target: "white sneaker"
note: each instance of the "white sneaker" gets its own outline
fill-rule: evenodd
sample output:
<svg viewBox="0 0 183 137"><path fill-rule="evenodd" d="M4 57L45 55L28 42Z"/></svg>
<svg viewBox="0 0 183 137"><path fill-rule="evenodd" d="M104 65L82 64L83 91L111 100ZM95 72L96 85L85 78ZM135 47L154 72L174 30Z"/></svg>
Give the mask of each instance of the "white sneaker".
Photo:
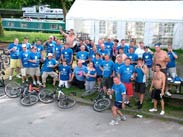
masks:
<svg viewBox="0 0 183 137"><path fill-rule="evenodd" d="M9 80L11 81L12 80L12 76L9 76Z"/></svg>
<svg viewBox="0 0 183 137"><path fill-rule="evenodd" d="M18 73L16 76L17 78L21 78L21 77Z"/></svg>
<svg viewBox="0 0 183 137"><path fill-rule="evenodd" d="M33 85L36 85L36 81L33 81Z"/></svg>
<svg viewBox="0 0 183 137"><path fill-rule="evenodd" d="M153 108L148 110L150 111L148 112L157 112L157 109Z"/></svg>
<svg viewBox="0 0 183 137"><path fill-rule="evenodd" d="M37 81L37 83L40 87L42 85L40 81Z"/></svg>
<svg viewBox="0 0 183 137"><path fill-rule="evenodd" d="M166 91L165 93L167 96L171 96L172 94L170 92Z"/></svg>
<svg viewBox="0 0 183 137"><path fill-rule="evenodd" d="M166 112L162 110L160 113L160 115L164 115L165 113Z"/></svg>
<svg viewBox="0 0 183 137"><path fill-rule="evenodd" d="M111 121L109 124L111 125L115 125L119 124L118 121L112 120Z"/></svg>

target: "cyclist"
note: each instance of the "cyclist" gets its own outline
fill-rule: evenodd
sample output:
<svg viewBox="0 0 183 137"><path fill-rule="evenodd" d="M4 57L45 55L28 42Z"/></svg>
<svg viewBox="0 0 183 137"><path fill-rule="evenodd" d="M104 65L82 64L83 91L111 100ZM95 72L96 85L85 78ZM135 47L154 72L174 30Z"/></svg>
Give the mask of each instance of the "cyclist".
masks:
<svg viewBox="0 0 183 137"><path fill-rule="evenodd" d="M113 118L111 122L110 121L110 125L113 125L118 124L118 120L117 116L119 113L120 119L120 120L124 120L125 122L126 118L125 116L120 110L120 109L124 109L125 107L124 100L125 102L126 89L124 85L124 84L121 83L119 77L115 76L113 79L114 85L113 83L112 90L108 90L107 94L110 95L113 93L114 93L115 97L115 102L113 106L112 107L112 114Z"/></svg>

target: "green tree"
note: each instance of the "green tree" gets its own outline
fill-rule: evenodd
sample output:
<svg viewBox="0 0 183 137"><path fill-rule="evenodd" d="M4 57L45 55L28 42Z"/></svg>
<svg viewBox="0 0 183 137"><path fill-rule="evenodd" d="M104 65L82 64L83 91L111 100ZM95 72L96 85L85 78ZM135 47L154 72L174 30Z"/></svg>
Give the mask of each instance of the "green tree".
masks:
<svg viewBox="0 0 183 137"><path fill-rule="evenodd" d="M75 1L76 0L59 0L61 1L61 5L63 10L64 17L64 21L66 19L66 15L68 11L72 5Z"/></svg>
<svg viewBox="0 0 183 137"><path fill-rule="evenodd" d="M49 7L56 8L61 8L63 9L64 19L65 19L67 13L70 8L75 1L76 0L30 0L32 1L28 0L0 0L0 8L15 9L21 9L23 7L36 5L40 5L47 4L51 6Z"/></svg>

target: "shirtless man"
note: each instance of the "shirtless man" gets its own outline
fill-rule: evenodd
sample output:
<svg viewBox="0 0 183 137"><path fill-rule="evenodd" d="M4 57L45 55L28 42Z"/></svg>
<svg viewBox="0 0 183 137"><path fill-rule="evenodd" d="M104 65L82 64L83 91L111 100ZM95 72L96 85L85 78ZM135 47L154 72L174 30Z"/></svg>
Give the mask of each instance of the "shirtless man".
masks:
<svg viewBox="0 0 183 137"><path fill-rule="evenodd" d="M165 114L164 107L164 99L163 101L164 94L165 84L166 78L164 73L160 71L161 67L161 65L160 64L156 64L155 67L155 71L153 77L152 84L151 82L150 92L152 92L151 97L152 95L154 106L152 109L149 109L150 112L157 112L157 104L160 99L161 104L161 108L162 108L160 115L164 115Z"/></svg>
<svg viewBox="0 0 183 137"><path fill-rule="evenodd" d="M69 34L65 33L62 29L62 27L60 27L60 34L61 32L62 36L63 34L66 39L66 43L68 43L70 48L73 48L75 46L74 43L75 36L74 31L73 29L70 29Z"/></svg>
<svg viewBox="0 0 183 137"><path fill-rule="evenodd" d="M161 73L162 71L165 75L166 78L167 71L166 67L168 62L170 61L168 54L168 53L160 48L160 44L155 44L155 48L156 52L155 51L154 56L153 63L154 65L159 64L161 65ZM171 96L171 94L167 91L164 93L169 96ZM166 81L165 91L167 88L167 83Z"/></svg>
<svg viewBox="0 0 183 137"><path fill-rule="evenodd" d="M154 60L153 61L154 65L159 64L161 65L161 70L164 74L165 72L164 71L166 70L166 66L169 61L169 57L166 51L162 50L161 51L160 44L156 44L155 47L156 52L154 54Z"/></svg>

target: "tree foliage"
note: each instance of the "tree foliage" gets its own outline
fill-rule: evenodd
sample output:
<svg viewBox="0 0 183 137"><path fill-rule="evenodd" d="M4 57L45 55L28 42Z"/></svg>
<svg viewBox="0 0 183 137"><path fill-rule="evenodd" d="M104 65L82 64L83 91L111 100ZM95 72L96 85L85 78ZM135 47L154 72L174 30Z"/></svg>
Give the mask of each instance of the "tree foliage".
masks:
<svg viewBox="0 0 183 137"><path fill-rule="evenodd" d="M50 5L51 8L61 8L63 9L64 19L65 19L67 13L70 8L74 2L76 0L1 0L0 3L0 8L15 9L21 9L23 7L37 5L42 5L46 4Z"/></svg>
<svg viewBox="0 0 183 137"><path fill-rule="evenodd" d="M20 9L25 6L29 6L38 5L47 4L51 6L53 8L61 8L62 6L62 2L60 1L63 1L66 9L68 10L68 8L69 10L75 0L0 0L0 8L15 9Z"/></svg>

